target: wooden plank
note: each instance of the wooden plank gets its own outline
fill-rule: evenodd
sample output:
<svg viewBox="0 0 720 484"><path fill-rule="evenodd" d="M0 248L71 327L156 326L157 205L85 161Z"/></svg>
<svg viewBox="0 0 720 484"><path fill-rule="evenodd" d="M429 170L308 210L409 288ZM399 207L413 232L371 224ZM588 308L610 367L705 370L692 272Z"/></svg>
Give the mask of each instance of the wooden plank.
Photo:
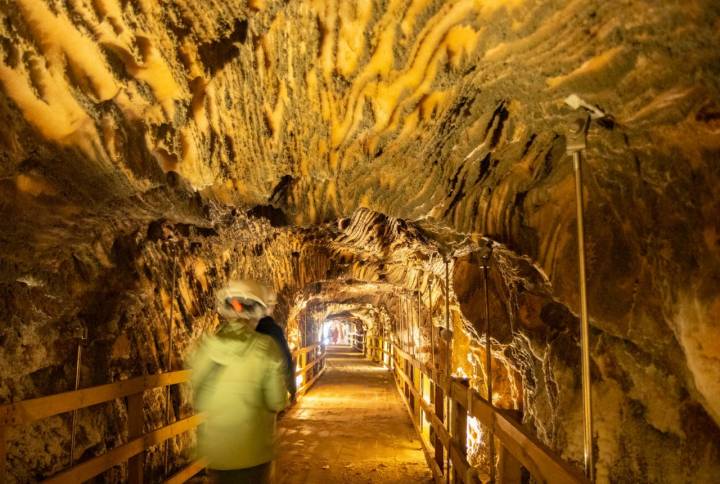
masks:
<svg viewBox="0 0 720 484"><path fill-rule="evenodd" d="M469 464L464 450L466 439L466 417L463 419L464 425L460 433L460 438L455 439L451 439L450 435L440 419L435 414L434 410L420 397L421 403L425 412L429 417L434 429L437 432L444 447L449 450L451 460L455 471L455 475L457 479L463 482L476 482L474 477L477 473ZM452 401L456 403L456 407L461 409L462 415L466 412L465 407L456 400L461 399L467 406L467 398L468 388L457 381L455 386L450 389L454 391L454 395L451 395ZM408 362L412 368L418 368L422 372L423 366L404 352L400 356ZM401 376L406 382L410 383L410 379L400 370ZM428 370L427 374L432 372ZM458 428L454 431L458 432Z"/></svg>
<svg viewBox="0 0 720 484"><path fill-rule="evenodd" d="M463 482L477 482L476 475L479 475L468 463L464 454L457 443L452 441L451 436L430 405L421 398L418 400L430 422L437 434L442 445L449 450L452 462L457 472L458 478ZM395 381L401 394L399 383L402 381L410 384L410 379L402 370L398 368L398 376L401 377ZM403 398L405 404L412 419L413 415L412 408L409 402ZM409 385L414 396L418 399L418 394L416 389ZM438 467L441 476L443 475L439 464ZM417 432L421 435L420 430L416 427ZM421 441L425 440L421 436ZM434 460L431 455L430 459Z"/></svg>
<svg viewBox="0 0 720 484"><path fill-rule="evenodd" d="M498 484L520 484L522 479L522 471L520 462L501 445L498 450Z"/></svg>
<svg viewBox="0 0 720 484"><path fill-rule="evenodd" d="M305 366L295 372L296 377L297 376L302 374L304 375L309 369L314 367L315 365L325 358L325 356L320 356L311 362L306 364Z"/></svg>
<svg viewBox="0 0 720 484"><path fill-rule="evenodd" d="M421 413L422 403L424 403L424 397L422 391L422 385L423 375L418 368L413 368L413 380L415 389L416 399L416 408L417 418L419 422L421 418Z"/></svg>
<svg viewBox="0 0 720 484"><path fill-rule="evenodd" d="M131 440L143 435L144 429L143 393L138 393L129 396L127 405L128 423L128 439ZM143 477L144 471L145 452L141 452L129 459L128 468L128 482L131 484L141 484L145 481Z"/></svg>
<svg viewBox="0 0 720 484"><path fill-rule="evenodd" d="M444 429L442 422L444 418L444 395L441 388L433 382L433 386L434 396L433 401L434 409L433 407L432 417L438 421L438 424L433 424L431 419L431 424L433 427L435 436L433 445L435 449L435 461L442 470L444 463L443 447L441 438L438 432L437 425Z"/></svg>
<svg viewBox="0 0 720 484"><path fill-rule="evenodd" d="M466 482L469 472L471 468L466 459L466 457L462 451L458 447L456 443L450 446L450 455L453 466L453 470L455 477L455 482Z"/></svg>
<svg viewBox="0 0 720 484"><path fill-rule="evenodd" d="M406 361L412 366L417 368L427 377L440 386L446 392L447 384L443 385L443 380L440 376L439 370L432 368L416 359L396 345L395 344L394 350L402 359Z"/></svg>
<svg viewBox="0 0 720 484"><path fill-rule="evenodd" d="M471 408L469 412L482 423L494 428L495 434L508 451L534 476L547 482L568 483L584 483L588 482L579 470L555 456L554 451L542 443L503 411L492 407L478 393L473 391L471 398Z"/></svg>
<svg viewBox="0 0 720 484"><path fill-rule="evenodd" d="M318 374L313 377L313 379L308 382L299 389L297 391L297 395L300 396L308 391L312 386L320 377L324 372L326 368L324 366L319 372Z"/></svg>
<svg viewBox="0 0 720 484"><path fill-rule="evenodd" d="M509 452L523 464L533 475L546 481L561 484L590 483L581 472L553 455L553 451L533 437L517 423L505 417L498 411L495 415L495 433Z"/></svg>
<svg viewBox="0 0 720 484"><path fill-rule="evenodd" d="M172 372L144 376L93 387L37 398L0 406L0 425L14 425L32 422L41 419L121 398L150 389L189 381L191 370L182 370Z"/></svg>
<svg viewBox="0 0 720 484"><path fill-rule="evenodd" d="M206 458L201 458L192 462L188 465L166 480L164 484L182 484L195 475L201 471L207 466L208 462Z"/></svg>
<svg viewBox="0 0 720 484"><path fill-rule="evenodd" d="M132 440L104 454L72 467L44 481L47 484L73 484L88 480L114 466L123 462L149 448L177 435L194 428L204 420L204 415L198 414L163 427L145 435Z"/></svg>
<svg viewBox="0 0 720 484"><path fill-rule="evenodd" d="M421 397L420 399L417 391L414 387L410 386L410 379L398 366L397 373L401 379L398 380L408 383L411 392L413 392L416 398L418 398L425 413L439 438L442 445L446 448L448 448L452 446L451 438L449 433L442 422L437 416L431 406L426 403Z"/></svg>
<svg viewBox="0 0 720 484"><path fill-rule="evenodd" d="M297 358L301 355L313 350L320 346L320 343L315 343L315 344L294 350L292 353L293 357Z"/></svg>
<svg viewBox="0 0 720 484"><path fill-rule="evenodd" d="M412 365L430 373L434 382L455 402L483 424L495 429L495 434L510 454L529 470L532 475L547 482L568 483L584 483L588 482L579 470L557 457L553 451L539 441L510 417L505 415L502 410L494 408L475 391L469 389L459 381L454 379L445 380L436 371L425 369L423 365L396 345L395 350L397 356L407 361Z"/></svg>
<svg viewBox="0 0 720 484"><path fill-rule="evenodd" d="M5 426L0 426L0 482L6 482L7 462L6 463L7 455L7 434Z"/></svg>
<svg viewBox="0 0 720 484"><path fill-rule="evenodd" d="M424 455L428 464L432 471L434 480L436 484L443 484L443 477L442 470L437 465L432 457L425 440L423 439L421 430L413 417L414 416L409 402L404 398L404 394L399 384L399 382L396 378L396 387L403 403L410 417L410 419L418 435Z"/></svg>
<svg viewBox="0 0 720 484"><path fill-rule="evenodd" d="M453 446L451 449L451 456L454 466L453 473L455 477L455 483L459 480L465 481L465 477L468 471L466 450L467 434L467 411L458 400L453 399L451 403L450 422L450 431L452 438Z"/></svg>

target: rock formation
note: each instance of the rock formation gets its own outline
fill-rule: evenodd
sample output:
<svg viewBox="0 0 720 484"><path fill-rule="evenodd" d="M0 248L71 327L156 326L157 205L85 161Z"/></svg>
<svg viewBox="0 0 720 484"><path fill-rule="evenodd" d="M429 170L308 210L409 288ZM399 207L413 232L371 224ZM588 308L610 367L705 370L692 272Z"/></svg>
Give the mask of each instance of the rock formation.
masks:
<svg viewBox="0 0 720 484"><path fill-rule="evenodd" d="M293 344L325 318L346 317L372 332L401 333L412 326L419 357L431 359L430 322L443 327L446 297L454 330L453 369L482 391L485 384L484 324L478 249L486 239L497 243L489 272L496 404L519 411L524 424L567 460L582 462L582 441L574 178L565 150L565 128L577 115L562 101L573 93L610 115L590 128L585 179L592 364L598 482L711 482L720 470L720 227L720 5L717 1L385 0L230 1L0 0L0 369L0 404L72 389L78 328L88 328L81 382L87 386L166 369L170 315L174 320L173 367L179 368L195 340L218 323L212 310L214 290L230 277L253 277L274 285ZM69 417L58 417L9 431L9 460L17 483L57 473L68 461ZM117 403L81 412L78 457L96 455L126 439L124 405ZM148 429L163 421L163 395L147 393ZM175 415L191 413L189 390L181 387L172 395ZM184 438L172 444L176 465L188 458L191 442ZM160 468L160 450L147 454L149 468ZM107 481L123 480L123 468L105 475ZM449 259L450 287L446 292L444 258Z"/></svg>

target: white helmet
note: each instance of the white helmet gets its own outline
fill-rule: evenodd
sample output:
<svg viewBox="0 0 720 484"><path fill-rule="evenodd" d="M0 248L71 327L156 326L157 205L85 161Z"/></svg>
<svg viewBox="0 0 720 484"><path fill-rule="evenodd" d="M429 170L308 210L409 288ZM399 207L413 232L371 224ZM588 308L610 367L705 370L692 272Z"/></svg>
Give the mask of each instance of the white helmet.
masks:
<svg viewBox="0 0 720 484"><path fill-rule="evenodd" d="M275 295L273 290L253 280L239 280L235 281L231 281L217 292L216 297L218 314L229 320L239 319L250 320L258 320L268 313L268 307L275 304Z"/></svg>

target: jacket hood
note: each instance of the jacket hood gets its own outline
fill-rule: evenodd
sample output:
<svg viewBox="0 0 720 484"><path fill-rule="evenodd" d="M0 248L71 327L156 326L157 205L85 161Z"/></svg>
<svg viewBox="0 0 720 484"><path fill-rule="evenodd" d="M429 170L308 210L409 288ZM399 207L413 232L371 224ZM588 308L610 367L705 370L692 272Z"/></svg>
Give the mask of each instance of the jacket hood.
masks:
<svg viewBox="0 0 720 484"><path fill-rule="evenodd" d="M224 324L215 336L211 337L206 340L207 351L210 358L215 362L222 365L227 365L232 363L241 358L253 347L257 340L257 333L244 321L231 321Z"/></svg>

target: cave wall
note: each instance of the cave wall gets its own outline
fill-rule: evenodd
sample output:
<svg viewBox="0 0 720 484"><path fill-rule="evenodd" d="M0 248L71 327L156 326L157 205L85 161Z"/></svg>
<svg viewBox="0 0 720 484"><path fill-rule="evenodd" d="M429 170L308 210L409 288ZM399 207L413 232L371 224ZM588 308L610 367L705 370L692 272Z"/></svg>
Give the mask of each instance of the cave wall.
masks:
<svg viewBox="0 0 720 484"><path fill-rule="evenodd" d="M223 224L206 227L159 219L126 233L81 246L67 246L53 258L23 262L24 275L1 283L3 296L0 364L4 371L0 384L0 402L6 403L73 389L78 328L88 329L81 367L81 388L167 370L169 344L169 321L173 318L172 368L180 370L200 335L218 327L214 292L231 278L253 278L274 287L278 294L277 319L288 327L291 342L298 346L298 321L305 316L310 320L309 338L316 338L319 321L345 310L357 317L366 330L387 326L389 298L421 270L408 265L404 255L381 260L370 248L396 247L398 254L420 250L425 242L414 239L417 229L363 210L350 219L307 229L276 228L266 218L253 218L231 210L215 218ZM71 415L63 415L22 427L9 428L8 460L15 482L27 482L52 474L68 465ZM105 452L127 440L125 401L118 401L79 411L76 461ZM164 421L165 399L160 390L145 393L146 431L157 427ZM192 413L190 388L180 384L172 393L172 416L179 419ZM191 457L193 435L186 435L173 440L171 457L176 468ZM154 447L146 458L150 478L161 478L162 447ZM105 482L122 481L125 470L121 465L102 476ZM388 273L378 270L378 260L388 264Z"/></svg>
<svg viewBox="0 0 720 484"><path fill-rule="evenodd" d="M591 372L593 380L593 418L596 452L597 482L712 482L718 469L720 453L720 432L712 416L693 395L684 377L687 373L664 355L594 326L591 330ZM495 391L508 396L512 395L517 375L522 381L521 403L512 405L513 399L496 402L501 407L522 409L522 421L534 428L541 439L560 451L565 458L580 462L583 454L582 406L580 366L579 317L572 312L572 306L559 303L544 275L525 258L520 258L499 246L494 252L488 279ZM475 253L456 261L453 281L460 308L469 323L482 329L481 337L473 340L470 351L461 350L460 355L477 354L475 366L481 374L474 385L485 396L484 306L483 283L480 257Z"/></svg>
<svg viewBox="0 0 720 484"><path fill-rule="evenodd" d="M215 309L215 290L232 277L254 278L276 287L279 293L279 319L289 310L286 296L308 280L323 279L332 272L321 247L303 243L304 235L274 232L269 223L230 215L222 230L158 221L113 240L99 241L85 251L75 246L69 258L42 261L59 267L57 272L36 265L31 275L3 282L2 333L0 400L5 403L70 390L74 383L77 327L87 327L88 339L82 350L81 388L167 370L170 319L173 315L172 369L182 369L188 353L200 335L217 327L218 319ZM66 467L69 457L70 415L62 415L24 427L11 427L8 432L9 467L16 482L30 482ZM125 401L80 410L76 460L100 454L127 440ZM146 431L157 427L164 421L164 396L159 390L145 393ZM182 384L173 391L173 417L184 417L192 412L189 388ZM158 446L148 453L149 478L159 478L163 454ZM184 436L175 442L173 451L182 454L175 466L189 459L192 436ZM105 475L106 482L121 480L124 470L118 468ZM304 258L292 268L294 248L299 248ZM176 285L173 291L173 270L176 274Z"/></svg>
<svg viewBox="0 0 720 484"><path fill-rule="evenodd" d="M309 310L315 319L346 310L372 323L378 313L390 327L408 310L387 293L421 291L423 300L445 275L439 254L453 254L451 304L457 370L482 389L485 378L479 273L471 242L483 235L500 243L491 274L494 355L504 406L521 410L526 424L571 461L581 459L577 353L577 292L573 182L563 134L573 115L562 99L574 92L611 115L590 129L586 177L589 289L598 431L599 478L608 482L700 482L717 472L720 413L720 252L720 196L720 104L720 5L712 0L668 1L639 0L357 1L334 0L221 2L82 0L0 0L0 282L1 292L0 403L70 389L76 329L81 322L90 331L83 385L160 369L164 364L172 262L169 247L178 247L177 363L199 333L217 323L209 310L213 291L228 277L245 274L272 283L282 297L278 315L293 329L317 282L322 300L345 299L338 307ZM59 417L31 427L46 445L20 432L10 435L18 476L46 475L61 466L68 421ZM82 452L95 453L121 440L122 405L116 404L83 418ZM430 304L436 327L444 324L439 290ZM160 394L153 396L148 425L155 425L161 412ZM421 322L420 357L427 358L428 317ZM186 397L178 396L177 412L185 411Z"/></svg>

